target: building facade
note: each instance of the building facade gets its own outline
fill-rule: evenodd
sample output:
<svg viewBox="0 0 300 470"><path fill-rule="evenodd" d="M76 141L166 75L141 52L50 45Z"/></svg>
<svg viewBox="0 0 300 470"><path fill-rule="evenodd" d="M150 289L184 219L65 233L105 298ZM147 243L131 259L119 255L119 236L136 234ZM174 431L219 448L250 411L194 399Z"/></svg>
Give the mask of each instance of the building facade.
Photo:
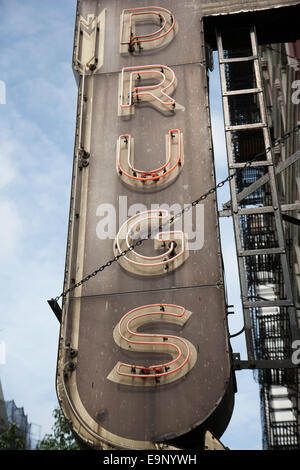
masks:
<svg viewBox="0 0 300 470"><path fill-rule="evenodd" d="M294 42L264 45L260 50L268 123L274 142L281 140L280 145L276 146L274 157L277 167L300 153L300 134L299 130L300 120L299 92L300 64L300 39ZM300 448L299 408L299 371L283 370L276 374L267 378L260 376L264 441L264 447L274 449ZM299 312L300 287L299 280L299 210L296 208L283 214L284 231L289 255L289 265L292 281L295 304L297 313ZM277 185L281 204L291 205L299 203L299 177L300 165L298 157L296 161L277 175ZM280 329L281 333L280 339L272 338L273 355L277 353L277 357L287 357L292 355L294 351L293 344L286 338L286 328L282 325ZM261 295L271 294L276 285L276 281L273 286L260 286ZM274 331L277 326L272 320L273 311L271 312L270 321ZM275 274L274 279L279 278Z"/></svg>
<svg viewBox="0 0 300 470"><path fill-rule="evenodd" d="M2 432L6 429L8 425L8 421L6 409L3 392L1 382L0 383L0 432Z"/></svg>

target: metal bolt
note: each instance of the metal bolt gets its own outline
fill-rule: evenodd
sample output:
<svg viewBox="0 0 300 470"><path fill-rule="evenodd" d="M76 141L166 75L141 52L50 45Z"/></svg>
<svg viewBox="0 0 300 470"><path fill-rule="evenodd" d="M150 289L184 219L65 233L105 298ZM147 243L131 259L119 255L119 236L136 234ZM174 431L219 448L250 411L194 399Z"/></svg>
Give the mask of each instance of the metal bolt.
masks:
<svg viewBox="0 0 300 470"><path fill-rule="evenodd" d="M70 357L74 358L78 355L78 351L74 349L71 349L70 352Z"/></svg>

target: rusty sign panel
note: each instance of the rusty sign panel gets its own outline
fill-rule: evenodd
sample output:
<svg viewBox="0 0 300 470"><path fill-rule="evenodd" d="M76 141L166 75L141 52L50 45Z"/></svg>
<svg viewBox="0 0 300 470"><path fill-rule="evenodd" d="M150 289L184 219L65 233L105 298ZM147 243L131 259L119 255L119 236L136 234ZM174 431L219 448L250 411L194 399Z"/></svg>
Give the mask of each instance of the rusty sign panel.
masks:
<svg viewBox="0 0 300 470"><path fill-rule="evenodd" d="M298 4L300 2L297 0L202 0L202 12L203 16L212 15L228 14L240 12L246 12L265 9L280 8L280 7L291 6Z"/></svg>
<svg viewBox="0 0 300 470"><path fill-rule="evenodd" d="M256 1L250 0L227 0L223 1L217 0L203 0L201 9L204 22L205 40L213 49L217 49L216 40L216 29L229 32L229 37L232 36L232 46L236 47L236 37L240 37L239 29L247 28L251 25L255 25L257 39L259 44L265 44L285 42L293 42L297 40L299 36L299 24L298 20L300 12L300 0L260 0Z"/></svg>
<svg viewBox="0 0 300 470"><path fill-rule="evenodd" d="M117 261L70 292L64 299L57 372L57 389L60 402L75 431L85 442L98 448L145 449L184 447L199 448L206 429L221 437L231 417L234 391L227 332L226 311L215 193L169 225L170 218L215 185L209 111L207 74L200 1L159 0L154 7L141 0L78 1L73 63L79 86L77 122L65 280L66 290L115 256ZM154 234L140 246L125 252L144 233Z"/></svg>

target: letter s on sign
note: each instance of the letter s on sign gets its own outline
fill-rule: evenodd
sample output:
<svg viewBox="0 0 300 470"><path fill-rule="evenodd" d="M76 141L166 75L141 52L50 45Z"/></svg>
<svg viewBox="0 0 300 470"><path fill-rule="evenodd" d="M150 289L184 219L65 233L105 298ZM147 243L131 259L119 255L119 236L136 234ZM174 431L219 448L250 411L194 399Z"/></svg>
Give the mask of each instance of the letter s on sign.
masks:
<svg viewBox="0 0 300 470"><path fill-rule="evenodd" d="M115 342L125 350L135 352L144 352L163 353L171 356L171 360L162 364L157 364L148 366L123 363L119 362L110 373L107 378L112 381L125 385L136 386L143 386L164 385L176 381L185 375L192 369L196 362L197 358L197 351L193 344L187 340L173 335L138 333L138 329L144 325L153 323L162 322L174 323L182 327L188 320L192 313L181 306L170 304L154 304L141 306L126 313L115 328L113 333Z"/></svg>
<svg viewBox="0 0 300 470"><path fill-rule="evenodd" d="M292 103L297 105L300 104L300 80L294 80L292 84L292 88L296 90L292 93L292 95L291 100L292 98Z"/></svg>

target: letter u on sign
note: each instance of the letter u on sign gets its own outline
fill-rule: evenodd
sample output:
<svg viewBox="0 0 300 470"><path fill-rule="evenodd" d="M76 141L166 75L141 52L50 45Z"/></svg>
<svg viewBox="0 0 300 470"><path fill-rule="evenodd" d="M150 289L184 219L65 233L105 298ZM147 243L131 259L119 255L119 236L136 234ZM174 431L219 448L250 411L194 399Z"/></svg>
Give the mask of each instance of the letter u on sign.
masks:
<svg viewBox="0 0 300 470"><path fill-rule="evenodd" d="M171 129L166 137L166 163L152 170L137 169L134 165L134 138L129 134L119 135L117 155L117 171L122 181L126 184L134 189L146 190L160 189L167 184L173 182L177 177L181 171L184 163L183 152L183 137L180 129Z"/></svg>

